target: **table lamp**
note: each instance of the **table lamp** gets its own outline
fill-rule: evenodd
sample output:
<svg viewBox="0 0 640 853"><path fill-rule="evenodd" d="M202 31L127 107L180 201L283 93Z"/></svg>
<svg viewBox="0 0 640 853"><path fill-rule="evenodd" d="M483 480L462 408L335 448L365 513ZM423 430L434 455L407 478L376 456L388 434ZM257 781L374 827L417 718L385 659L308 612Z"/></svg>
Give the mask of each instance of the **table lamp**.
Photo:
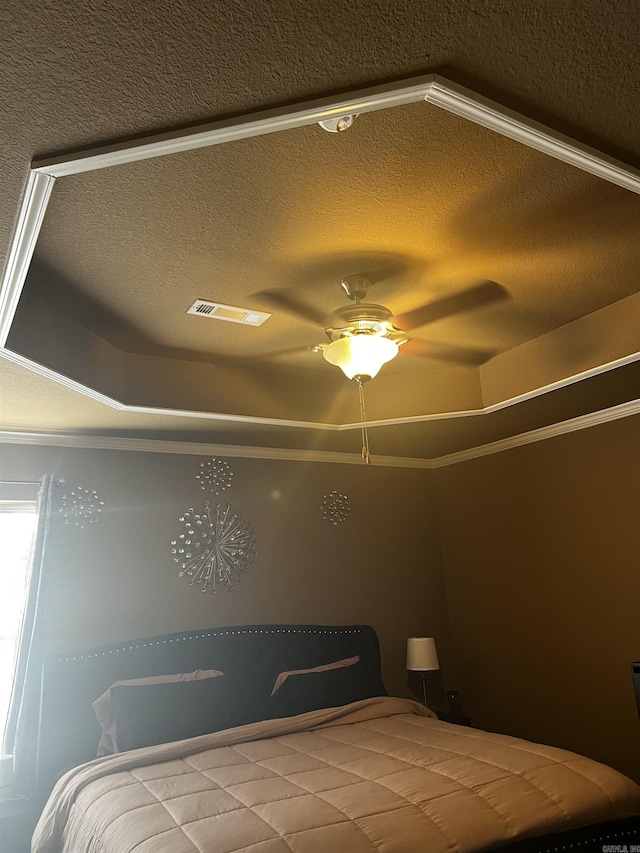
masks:
<svg viewBox="0 0 640 853"><path fill-rule="evenodd" d="M423 690L424 704L428 707L425 674L425 672L439 670L439 662L434 638L420 637L410 637L407 641L407 649L406 668L410 671L416 671L421 673Z"/></svg>

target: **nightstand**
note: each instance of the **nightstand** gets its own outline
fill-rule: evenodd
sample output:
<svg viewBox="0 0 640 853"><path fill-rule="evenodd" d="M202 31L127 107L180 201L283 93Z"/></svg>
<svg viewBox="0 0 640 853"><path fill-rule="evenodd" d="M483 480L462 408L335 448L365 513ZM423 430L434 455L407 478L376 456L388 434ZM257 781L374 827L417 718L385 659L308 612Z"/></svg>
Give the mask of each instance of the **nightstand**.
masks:
<svg viewBox="0 0 640 853"><path fill-rule="evenodd" d="M0 799L0 848L3 853L29 853L31 837L36 824L36 814L33 804L27 799L23 797L13 797L6 799Z"/></svg>
<svg viewBox="0 0 640 853"><path fill-rule="evenodd" d="M471 726L471 718L464 714L436 708L433 710L441 721L462 726Z"/></svg>

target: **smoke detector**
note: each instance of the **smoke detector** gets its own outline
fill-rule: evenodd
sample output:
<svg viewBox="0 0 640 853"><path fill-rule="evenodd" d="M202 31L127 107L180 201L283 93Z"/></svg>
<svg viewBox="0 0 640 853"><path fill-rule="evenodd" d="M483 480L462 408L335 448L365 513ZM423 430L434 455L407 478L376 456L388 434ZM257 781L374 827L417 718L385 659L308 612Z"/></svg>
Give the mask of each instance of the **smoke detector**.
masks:
<svg viewBox="0 0 640 853"><path fill-rule="evenodd" d="M332 133L336 133L344 131L350 128L353 124L358 114L350 114L324 120L317 123L325 130Z"/></svg>

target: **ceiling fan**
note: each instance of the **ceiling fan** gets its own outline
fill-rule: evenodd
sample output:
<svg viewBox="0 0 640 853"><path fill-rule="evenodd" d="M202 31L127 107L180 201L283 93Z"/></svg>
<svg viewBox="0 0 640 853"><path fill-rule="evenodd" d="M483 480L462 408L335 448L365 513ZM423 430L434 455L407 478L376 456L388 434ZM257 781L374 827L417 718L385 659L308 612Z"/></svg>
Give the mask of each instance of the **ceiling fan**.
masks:
<svg viewBox="0 0 640 853"><path fill-rule="evenodd" d="M297 351L322 352L326 361L340 368L349 379L355 379L359 385L376 376L382 366L402 352L467 365L480 365L495 353L413 338L407 332L452 315L492 304L507 298L509 294L504 287L494 281L484 281L471 287L396 316L385 306L365 301L372 283L365 273L344 277L340 285L353 304L342 305L327 315L285 290L266 290L256 295L271 307L320 326L327 336L328 342L268 355L274 356Z"/></svg>
<svg viewBox="0 0 640 853"><path fill-rule="evenodd" d="M506 289L498 283L486 280L471 287L396 316L385 306L364 301L373 282L363 273L344 277L340 285L351 302L336 309L328 316L285 290L268 290L256 295L273 308L283 310L300 319L319 325L327 336L328 342L284 352L307 351L322 352L326 361L340 368L347 377L356 381L358 387L362 436L362 456L367 464L371 463L363 387L364 383L376 376L382 366L398 355L402 346L404 352L460 364L478 365L488 360L494 353L412 338L408 333L414 329L443 318L501 301L508 297ZM271 356L285 353L270 353Z"/></svg>

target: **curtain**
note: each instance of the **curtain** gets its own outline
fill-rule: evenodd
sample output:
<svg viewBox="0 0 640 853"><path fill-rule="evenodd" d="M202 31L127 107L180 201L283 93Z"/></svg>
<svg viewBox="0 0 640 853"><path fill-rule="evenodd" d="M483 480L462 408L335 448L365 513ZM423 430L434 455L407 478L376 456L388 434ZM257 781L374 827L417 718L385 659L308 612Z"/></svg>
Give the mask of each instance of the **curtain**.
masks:
<svg viewBox="0 0 640 853"><path fill-rule="evenodd" d="M42 620L43 589L46 578L45 565L56 478L52 475L44 475L38 492L37 525L33 545L27 596L24 612L3 747L3 752L14 755L14 773L13 786L14 794L30 797L35 795L42 659L43 661Z"/></svg>

